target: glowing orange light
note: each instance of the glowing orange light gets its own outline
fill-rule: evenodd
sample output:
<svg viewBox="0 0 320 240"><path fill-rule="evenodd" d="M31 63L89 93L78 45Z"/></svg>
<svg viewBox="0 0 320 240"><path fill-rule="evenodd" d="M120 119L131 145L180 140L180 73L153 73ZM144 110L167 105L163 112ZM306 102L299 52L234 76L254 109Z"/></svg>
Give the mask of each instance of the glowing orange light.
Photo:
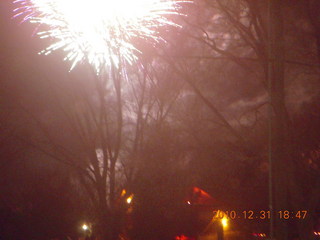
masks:
<svg viewBox="0 0 320 240"><path fill-rule="evenodd" d="M121 197L122 197L126 194L126 190L124 188L121 193Z"/></svg>
<svg viewBox="0 0 320 240"><path fill-rule="evenodd" d="M225 217L224 217L221 219L221 223L224 228L228 226L228 219Z"/></svg>

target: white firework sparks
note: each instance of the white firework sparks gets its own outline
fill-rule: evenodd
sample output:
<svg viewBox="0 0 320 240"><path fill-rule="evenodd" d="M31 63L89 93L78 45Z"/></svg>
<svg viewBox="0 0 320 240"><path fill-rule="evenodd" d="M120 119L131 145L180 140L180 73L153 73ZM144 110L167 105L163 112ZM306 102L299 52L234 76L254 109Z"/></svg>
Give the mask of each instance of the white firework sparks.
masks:
<svg viewBox="0 0 320 240"><path fill-rule="evenodd" d="M15 10L15 17L22 16L24 21L38 24L40 30L43 26L45 30L36 32L42 38L49 38L54 40L53 43L41 52L46 55L56 50L61 49L66 52L65 60L72 61L71 70L80 62L87 61L94 66L97 73L106 66L115 65L117 68L121 62L132 64L138 60L139 51L132 42L135 39L141 39L155 43L162 40L158 33L159 27L167 25L179 26L169 19L170 15L179 15L178 9L182 6L179 4L186 1L178 0L68 0L15 0L14 3L19 5Z"/></svg>

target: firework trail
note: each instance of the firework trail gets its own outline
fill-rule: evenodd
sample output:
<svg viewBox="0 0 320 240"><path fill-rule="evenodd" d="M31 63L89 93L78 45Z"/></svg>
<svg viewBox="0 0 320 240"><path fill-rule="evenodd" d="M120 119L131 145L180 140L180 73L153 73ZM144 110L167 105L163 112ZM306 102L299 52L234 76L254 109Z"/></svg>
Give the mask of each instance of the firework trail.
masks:
<svg viewBox="0 0 320 240"><path fill-rule="evenodd" d="M134 40L139 39L153 44L158 42L163 41L158 31L159 27L168 26L179 26L169 19L171 15L180 15L179 10L182 2L188 2L179 0L87 0L15 0L14 2L17 6L14 17L21 17L23 22L30 22L38 25L38 29L43 29L36 32L40 38L50 38L54 42L40 53L47 55L54 51L61 49L66 53L65 60L72 62L70 71L79 63L87 61L94 67L97 73L107 66L114 66L119 67L120 63L131 64L137 61L140 52L137 47L133 44Z"/></svg>

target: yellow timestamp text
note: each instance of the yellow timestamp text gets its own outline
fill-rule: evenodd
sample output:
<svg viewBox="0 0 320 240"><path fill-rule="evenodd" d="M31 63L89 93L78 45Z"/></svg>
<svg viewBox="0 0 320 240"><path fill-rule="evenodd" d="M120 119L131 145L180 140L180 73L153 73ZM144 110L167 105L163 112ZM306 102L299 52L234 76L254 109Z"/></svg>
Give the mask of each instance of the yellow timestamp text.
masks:
<svg viewBox="0 0 320 240"><path fill-rule="evenodd" d="M213 211L214 217L223 219L224 218L234 219L261 220L266 220L271 219L271 212L269 211L264 210L258 211L250 210L238 211L234 210L224 211L216 210L218 211ZM305 219L307 216L307 210L292 211L286 210L283 210L275 212L274 211L273 218L283 219L285 220L294 219Z"/></svg>

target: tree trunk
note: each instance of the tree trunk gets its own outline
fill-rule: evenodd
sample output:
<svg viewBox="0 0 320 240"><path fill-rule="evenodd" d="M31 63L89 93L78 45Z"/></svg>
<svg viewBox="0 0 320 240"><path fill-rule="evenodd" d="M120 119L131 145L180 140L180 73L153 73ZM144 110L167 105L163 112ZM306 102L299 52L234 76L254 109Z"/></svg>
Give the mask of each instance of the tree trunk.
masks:
<svg viewBox="0 0 320 240"><path fill-rule="evenodd" d="M223 224L222 226L221 222L219 222L217 228L217 240L224 240L224 233Z"/></svg>
<svg viewBox="0 0 320 240"><path fill-rule="evenodd" d="M270 43L269 54L269 71L270 69L269 90L271 104L273 111L271 115L271 136L271 147L270 151L272 167L271 168L272 173L273 209L274 231L274 235L277 240L283 240L288 239L287 220L283 219L280 219L279 211L288 210L288 188L287 171L289 171L288 164L289 164L287 143L288 137L288 120L285 103L284 80L284 50L283 27L282 4L282 0L270 0L270 20L269 24L270 29L269 38Z"/></svg>

